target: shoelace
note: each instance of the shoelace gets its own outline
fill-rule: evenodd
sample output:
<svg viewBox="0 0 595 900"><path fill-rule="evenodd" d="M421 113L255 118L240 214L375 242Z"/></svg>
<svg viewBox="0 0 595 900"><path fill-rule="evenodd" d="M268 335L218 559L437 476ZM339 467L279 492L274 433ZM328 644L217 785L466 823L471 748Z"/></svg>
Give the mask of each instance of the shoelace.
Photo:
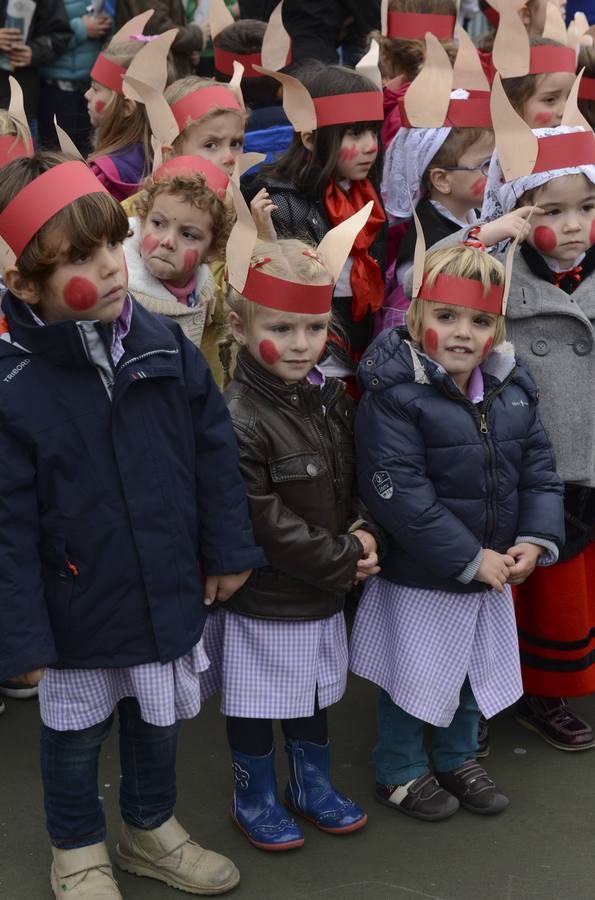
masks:
<svg viewBox="0 0 595 900"><path fill-rule="evenodd" d="M477 764L473 764L462 771L459 771L458 775L465 787L469 787L477 782L481 782L480 787L483 788L487 788L495 786L495 784L482 767Z"/></svg>

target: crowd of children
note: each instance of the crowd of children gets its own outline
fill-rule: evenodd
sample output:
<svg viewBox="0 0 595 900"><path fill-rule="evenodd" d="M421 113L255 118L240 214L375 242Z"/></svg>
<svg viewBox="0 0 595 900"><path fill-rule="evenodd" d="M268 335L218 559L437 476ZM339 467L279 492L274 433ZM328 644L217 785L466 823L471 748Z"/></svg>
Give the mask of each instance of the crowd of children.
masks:
<svg viewBox="0 0 595 900"><path fill-rule="evenodd" d="M79 900L122 897L106 846L106 821L97 788L97 760L119 710L122 828L114 859L119 868L194 894L225 894L241 878L233 861L194 842L175 817L177 732L215 694L226 721L233 776L231 819L254 847L285 852L304 845L300 817L333 835L364 828L369 814L332 784L327 709L345 696L348 670L378 686L378 740L373 750L377 802L426 822L448 818L461 806L480 815L500 814L510 802L478 761L489 752L488 720L506 708L560 751L595 747L592 727L573 713L566 699L595 691L595 409L589 387L595 376L595 307L589 278L595 270L595 141L589 109L595 99L592 39L579 15L567 30L556 2L489 6L493 31L478 51L457 23L453 0L383 0L381 25L357 67L293 63L279 7L268 24L231 22L221 0L211 13L216 80L179 72L183 44L175 28L149 41L142 33L151 11L125 22L97 58L86 97L95 146L85 161L57 121L60 152L34 148L17 81L0 119L0 449L0 691L8 697L39 695L43 797L52 853L51 890ZM280 721L289 763L288 782L280 795L275 771L274 720ZM246 129L268 156L242 153ZM346 597L356 612L348 634Z"/></svg>

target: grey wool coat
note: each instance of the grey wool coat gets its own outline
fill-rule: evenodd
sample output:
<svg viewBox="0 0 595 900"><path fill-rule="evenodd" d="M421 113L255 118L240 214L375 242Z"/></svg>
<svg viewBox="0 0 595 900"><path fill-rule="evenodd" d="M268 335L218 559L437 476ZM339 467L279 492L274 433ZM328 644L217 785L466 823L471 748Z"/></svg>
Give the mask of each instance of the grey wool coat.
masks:
<svg viewBox="0 0 595 900"><path fill-rule="evenodd" d="M595 487L595 272L585 278L570 295L558 287L535 276L518 249L515 253L506 317L507 337L514 345L516 356L527 366L540 392L540 416L554 447L558 472L563 481ZM457 244L466 239L471 226L457 232L434 245L432 250ZM409 270L405 279L405 290L410 296L412 274ZM504 262L502 253L495 256Z"/></svg>

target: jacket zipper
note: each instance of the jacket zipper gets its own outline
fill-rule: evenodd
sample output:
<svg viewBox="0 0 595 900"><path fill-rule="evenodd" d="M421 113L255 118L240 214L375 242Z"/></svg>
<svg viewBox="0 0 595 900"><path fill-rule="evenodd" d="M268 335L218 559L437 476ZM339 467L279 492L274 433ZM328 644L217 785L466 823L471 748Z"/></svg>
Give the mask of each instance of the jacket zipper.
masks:
<svg viewBox="0 0 595 900"><path fill-rule="evenodd" d="M324 436L317 420L316 412L313 408L311 403L308 404L309 410L309 415L319 440L324 457L332 474L336 497L340 503L342 500L342 494L339 476L339 469L336 449L328 422L328 415L337 400L336 395L326 407L325 423L332 448L333 459L327 451Z"/></svg>
<svg viewBox="0 0 595 900"><path fill-rule="evenodd" d="M160 349L158 350L148 351L128 360L117 367L117 373L121 372L127 366L153 356L163 354L175 355L180 352L176 349Z"/></svg>

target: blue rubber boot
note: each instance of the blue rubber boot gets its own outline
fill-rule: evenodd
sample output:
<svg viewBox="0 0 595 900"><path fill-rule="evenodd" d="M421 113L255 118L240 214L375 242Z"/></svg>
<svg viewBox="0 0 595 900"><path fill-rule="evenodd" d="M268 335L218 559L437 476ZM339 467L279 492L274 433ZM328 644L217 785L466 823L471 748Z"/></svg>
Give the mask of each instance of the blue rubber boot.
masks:
<svg viewBox="0 0 595 900"><path fill-rule="evenodd" d="M289 779L285 794L286 803L292 811L306 818L323 831L335 834L349 833L363 827L368 819L367 814L351 800L334 789L329 780L329 741L324 745L304 741L288 740L286 746L289 762Z"/></svg>
<svg viewBox="0 0 595 900"><path fill-rule="evenodd" d="M274 747L266 756L251 756L232 750L233 769L235 782L234 796L230 812L232 819L253 845L263 850L274 851L288 850L300 847L304 844L303 834L295 821L289 814L278 798L275 771Z"/></svg>

